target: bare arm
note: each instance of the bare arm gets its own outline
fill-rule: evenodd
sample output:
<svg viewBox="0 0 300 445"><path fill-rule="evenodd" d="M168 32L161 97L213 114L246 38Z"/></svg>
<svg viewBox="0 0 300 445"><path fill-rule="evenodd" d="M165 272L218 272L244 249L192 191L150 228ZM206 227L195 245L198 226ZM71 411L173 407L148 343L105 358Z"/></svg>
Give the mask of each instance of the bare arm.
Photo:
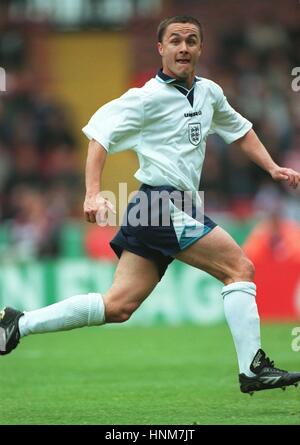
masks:
<svg viewBox="0 0 300 445"><path fill-rule="evenodd" d="M99 211L104 214L109 207L113 212L112 204L108 201L100 197L99 193L100 191L100 184L102 172L105 164L107 153L103 146L93 139L89 143L88 152L86 162L85 176L86 190L86 194L84 204L84 211L85 217L88 222L95 223L96 221L96 215Z"/></svg>
<svg viewBox="0 0 300 445"><path fill-rule="evenodd" d="M247 156L255 163L270 174L275 181L288 181L289 185L296 189L300 181L300 173L292 169L278 166L273 160L268 152L257 136L254 130L250 130L247 134L238 140L237 143Z"/></svg>

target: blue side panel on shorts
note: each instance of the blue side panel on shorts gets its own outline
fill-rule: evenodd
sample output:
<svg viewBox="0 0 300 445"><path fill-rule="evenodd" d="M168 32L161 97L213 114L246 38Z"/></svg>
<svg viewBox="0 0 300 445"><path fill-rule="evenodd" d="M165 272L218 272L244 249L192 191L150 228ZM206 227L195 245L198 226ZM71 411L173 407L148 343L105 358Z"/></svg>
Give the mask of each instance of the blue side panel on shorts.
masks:
<svg viewBox="0 0 300 445"><path fill-rule="evenodd" d="M191 236L190 232L189 232L186 237L186 229L188 232L191 228L185 228L180 240L180 250L184 250L185 249L200 239L212 230L212 228L205 226L202 229L198 228L194 230L194 236Z"/></svg>
<svg viewBox="0 0 300 445"><path fill-rule="evenodd" d="M212 229L204 224L204 215L202 215L202 221L198 221L190 215L184 211L178 208L170 201L169 204L170 215L175 233L176 234L180 250L184 249L195 242L209 232Z"/></svg>

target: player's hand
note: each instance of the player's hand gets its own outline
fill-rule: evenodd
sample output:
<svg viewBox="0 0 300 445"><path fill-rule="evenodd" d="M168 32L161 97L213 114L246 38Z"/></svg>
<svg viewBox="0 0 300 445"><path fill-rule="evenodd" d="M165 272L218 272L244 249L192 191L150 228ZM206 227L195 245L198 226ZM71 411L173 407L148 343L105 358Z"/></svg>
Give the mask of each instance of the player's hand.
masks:
<svg viewBox="0 0 300 445"><path fill-rule="evenodd" d="M111 202L101 196L102 195L96 194L98 195L86 196L84 203L84 212L86 221L93 223L97 222L98 224L102 224L106 223L107 219L108 210L112 211L112 213L116 214L115 209Z"/></svg>
<svg viewBox="0 0 300 445"><path fill-rule="evenodd" d="M300 173L292 169L288 168L280 167L275 167L270 173L272 177L275 181L287 181L289 186L293 187L295 190L300 182Z"/></svg>

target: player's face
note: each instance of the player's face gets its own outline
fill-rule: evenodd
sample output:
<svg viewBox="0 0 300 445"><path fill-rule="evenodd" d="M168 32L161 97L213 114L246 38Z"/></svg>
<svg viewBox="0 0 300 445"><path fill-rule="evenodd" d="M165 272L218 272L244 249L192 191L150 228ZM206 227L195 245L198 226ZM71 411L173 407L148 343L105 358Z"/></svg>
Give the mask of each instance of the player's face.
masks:
<svg viewBox="0 0 300 445"><path fill-rule="evenodd" d="M186 81L190 87L191 87L195 72L196 66L202 51L202 44L198 27L196 25L188 23L171 23L166 30L162 42L158 42L158 49L161 56L162 56L163 72L168 75L175 78Z"/></svg>

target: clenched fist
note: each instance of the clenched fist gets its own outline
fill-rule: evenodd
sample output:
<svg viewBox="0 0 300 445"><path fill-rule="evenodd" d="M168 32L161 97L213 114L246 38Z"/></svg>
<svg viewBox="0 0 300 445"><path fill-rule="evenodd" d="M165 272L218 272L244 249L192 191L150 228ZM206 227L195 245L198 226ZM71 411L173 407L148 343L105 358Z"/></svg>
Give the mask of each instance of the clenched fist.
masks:
<svg viewBox="0 0 300 445"><path fill-rule="evenodd" d="M86 196L83 207L86 221L92 223L96 222L100 225L106 223L108 216L108 210L115 214L116 214L115 208L112 204L108 199L104 198L99 194Z"/></svg>

